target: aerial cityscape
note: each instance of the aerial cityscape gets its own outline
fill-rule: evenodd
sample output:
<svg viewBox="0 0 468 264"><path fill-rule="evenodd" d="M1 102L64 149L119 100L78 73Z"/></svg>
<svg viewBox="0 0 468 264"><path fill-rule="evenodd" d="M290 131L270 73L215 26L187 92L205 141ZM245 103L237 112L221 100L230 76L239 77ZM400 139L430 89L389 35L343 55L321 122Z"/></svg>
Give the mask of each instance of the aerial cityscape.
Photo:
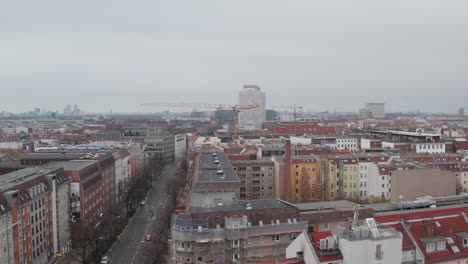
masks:
<svg viewBox="0 0 468 264"><path fill-rule="evenodd" d="M139 3L109 2L51 3L6 3L0 10L0 205L0 264L306 264L468 264L468 15L468 3L452 0L441 2L433 0L334 3L330 1L296 1L289 3L271 0L224 2L207 0L172 2L143 0Z"/></svg>

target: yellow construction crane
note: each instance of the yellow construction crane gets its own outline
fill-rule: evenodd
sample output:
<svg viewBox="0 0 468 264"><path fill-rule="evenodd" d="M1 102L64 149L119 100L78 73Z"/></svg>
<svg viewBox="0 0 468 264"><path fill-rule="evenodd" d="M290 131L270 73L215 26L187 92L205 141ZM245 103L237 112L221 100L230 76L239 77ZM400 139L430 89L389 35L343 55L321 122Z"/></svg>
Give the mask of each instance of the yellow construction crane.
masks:
<svg viewBox="0 0 468 264"><path fill-rule="evenodd" d="M141 105L144 106L168 107L194 108L195 109L203 108L207 109L228 110L234 110L235 116L234 114L234 119L231 124L232 131L232 137L234 144L238 144L238 130L239 110L249 110L254 109L259 107L259 105L245 106L234 105L218 104L210 104L188 103L147 103Z"/></svg>

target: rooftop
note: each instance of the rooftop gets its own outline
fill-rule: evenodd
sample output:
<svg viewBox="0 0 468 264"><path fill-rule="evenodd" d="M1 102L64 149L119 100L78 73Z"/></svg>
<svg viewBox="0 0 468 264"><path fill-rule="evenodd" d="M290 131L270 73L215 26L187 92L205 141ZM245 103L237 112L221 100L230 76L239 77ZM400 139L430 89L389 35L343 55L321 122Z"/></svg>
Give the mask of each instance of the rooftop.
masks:
<svg viewBox="0 0 468 264"><path fill-rule="evenodd" d="M296 207L298 207L299 211L303 212L308 211L316 211L337 210L353 210L355 207L360 209L361 205L345 200L340 200L338 201L330 201L318 202L314 202L295 204Z"/></svg>
<svg viewBox="0 0 468 264"><path fill-rule="evenodd" d="M47 164L41 166L41 167L46 168L62 168L66 171L77 171L87 167L88 166L92 164L98 162L95 160L71 160L69 161L62 161L54 162Z"/></svg>
<svg viewBox="0 0 468 264"><path fill-rule="evenodd" d="M81 158L84 154L82 153L68 153L62 152L58 153L44 152L37 152L35 153L26 153L21 156L21 159L26 160L68 160Z"/></svg>
<svg viewBox="0 0 468 264"><path fill-rule="evenodd" d="M233 167L230 161L224 153L201 153L199 156L198 173L197 178L197 182L240 182L240 180L233 168Z"/></svg>
<svg viewBox="0 0 468 264"><path fill-rule="evenodd" d="M216 206L220 204L232 203L232 202L236 200L236 196L235 192L217 192L199 193L193 192L190 196L190 206L199 207L204 207L208 208Z"/></svg>
<svg viewBox="0 0 468 264"><path fill-rule="evenodd" d="M200 213L221 212L240 211L249 210L272 209L279 208L283 208L294 207L294 205L288 203L281 200L271 198L273 199L260 199L254 200L236 201L230 202L232 203L217 204L213 207L209 208L190 206L190 213Z"/></svg>
<svg viewBox="0 0 468 264"><path fill-rule="evenodd" d="M56 173L55 172L56 169L48 168L34 168L31 167L23 169L17 171L5 174L1 176L0 177L0 190L6 190L11 188L17 185L22 182L40 177L44 175Z"/></svg>

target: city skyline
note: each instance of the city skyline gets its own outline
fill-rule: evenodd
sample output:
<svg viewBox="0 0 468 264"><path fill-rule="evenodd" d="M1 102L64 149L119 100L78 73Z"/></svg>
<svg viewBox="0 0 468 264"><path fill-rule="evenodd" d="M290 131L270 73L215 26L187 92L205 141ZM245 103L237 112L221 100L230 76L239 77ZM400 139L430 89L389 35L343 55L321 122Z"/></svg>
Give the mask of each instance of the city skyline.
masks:
<svg viewBox="0 0 468 264"><path fill-rule="evenodd" d="M70 7L62 3L47 5L37 3L26 6L14 2L6 3L0 14L0 28L3 34L0 44L0 85L3 99L0 111L24 112L35 107L61 110L62 106L72 101L90 112L151 112L138 106L142 103L184 101L198 103L236 103L237 91L245 84L256 83L267 93L270 105L298 104L313 111L333 110L342 111L357 111L365 102L385 102L389 112L403 111L455 112L457 108L466 105L468 64L462 59L468 48L467 41L468 19L465 14L468 3L460 1L452 1L441 4L437 1L393 1L384 5L368 1L361 3L315 3L300 1L290 5L276 1L268 1L244 2L214 4L207 1L176 3L157 3L146 1L138 5L119 3L112 4L83 2Z"/></svg>

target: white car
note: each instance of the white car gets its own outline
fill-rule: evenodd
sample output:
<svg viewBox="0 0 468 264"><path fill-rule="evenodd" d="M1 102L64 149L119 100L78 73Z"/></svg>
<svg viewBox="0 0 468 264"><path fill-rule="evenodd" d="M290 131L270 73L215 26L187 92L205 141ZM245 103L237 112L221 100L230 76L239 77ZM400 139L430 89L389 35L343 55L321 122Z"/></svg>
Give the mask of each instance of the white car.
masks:
<svg viewBox="0 0 468 264"><path fill-rule="evenodd" d="M101 260L100 264L110 264L111 262L111 261L110 257L106 256L103 256Z"/></svg>
<svg viewBox="0 0 468 264"><path fill-rule="evenodd" d="M140 205L141 203L141 205L145 205L147 202L146 198L145 200L141 201Z"/></svg>

